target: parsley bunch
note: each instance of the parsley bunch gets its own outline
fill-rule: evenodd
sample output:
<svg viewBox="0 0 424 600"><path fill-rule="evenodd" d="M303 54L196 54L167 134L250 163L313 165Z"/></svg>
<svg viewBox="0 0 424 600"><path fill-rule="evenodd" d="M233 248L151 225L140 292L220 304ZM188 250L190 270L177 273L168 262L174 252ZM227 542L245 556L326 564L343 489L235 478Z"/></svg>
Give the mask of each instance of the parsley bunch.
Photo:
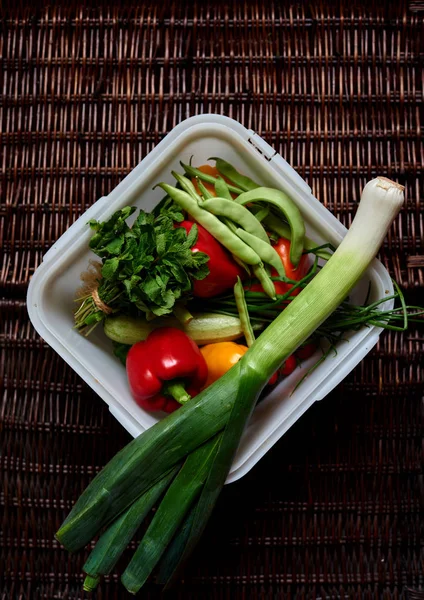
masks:
<svg viewBox="0 0 424 600"><path fill-rule="evenodd" d="M89 225L96 232L88 244L94 253L102 259L101 277L95 286L94 291L79 299L81 304L75 315L76 327L81 330L85 329L87 333L107 315L101 308L103 303L112 312L120 311L133 314L140 312L161 316L172 313L176 302L180 300L186 301L191 298L192 280L201 280L208 275L208 255L202 252L192 252L191 249L197 240L197 227L195 223L188 234L183 227L175 227L175 223L183 222L184 216L180 210L169 198L161 206L160 211L147 213L141 209L131 228L126 221L135 211L136 207L126 207L114 213L110 219L104 222L90 221ZM100 300L96 302L96 291Z"/></svg>

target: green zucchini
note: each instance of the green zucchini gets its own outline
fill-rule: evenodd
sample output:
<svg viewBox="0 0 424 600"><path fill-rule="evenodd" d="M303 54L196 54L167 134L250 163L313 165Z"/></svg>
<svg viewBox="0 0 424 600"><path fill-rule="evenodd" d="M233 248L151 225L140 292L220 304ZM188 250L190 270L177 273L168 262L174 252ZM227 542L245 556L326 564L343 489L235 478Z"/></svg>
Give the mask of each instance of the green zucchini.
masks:
<svg viewBox="0 0 424 600"><path fill-rule="evenodd" d="M239 318L230 316L212 313L198 313L187 323L183 325L176 317L156 318L147 322L145 318L138 318L122 315L106 317L104 324L104 331L107 337L116 342L131 345L146 339L150 332L159 327L174 327L184 330L199 346L211 343L236 340L244 335Z"/></svg>

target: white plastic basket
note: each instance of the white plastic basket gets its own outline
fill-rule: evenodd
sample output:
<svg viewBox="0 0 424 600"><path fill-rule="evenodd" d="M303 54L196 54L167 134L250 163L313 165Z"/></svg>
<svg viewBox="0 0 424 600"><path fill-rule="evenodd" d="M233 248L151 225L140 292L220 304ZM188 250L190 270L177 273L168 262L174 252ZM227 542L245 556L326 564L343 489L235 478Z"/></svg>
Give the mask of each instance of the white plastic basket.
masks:
<svg viewBox="0 0 424 600"><path fill-rule="evenodd" d="M314 198L308 185L260 136L233 120L223 116L207 114L188 119L179 125L106 197L100 199L66 231L45 255L29 286L27 301L30 318L36 330L108 405L112 413L131 435L136 436L154 424L158 419L138 406L130 395L125 369L112 352L111 342L104 335L100 325L88 339L73 330L74 293L80 282L80 273L86 269L89 259L95 257L87 246L92 233L86 223L91 219L105 220L125 205L135 205L150 211L163 195L162 189L151 190L158 181L173 183L172 170L182 171L178 161L188 162L193 154L196 166L205 163L210 156L220 156L262 184L284 190L298 205L305 220L308 236L320 243L330 242L337 247L346 232L344 226ZM355 367L377 342L381 328L370 327L348 334L347 341L339 343L337 355L326 360L293 392L295 386L319 355L312 357L271 391L257 407L244 435L227 482L235 481L249 471L289 428L314 402L323 398ZM383 265L375 260L351 296L357 302L363 301L370 281L372 302L394 292L391 280ZM384 308L391 308L393 301L388 301Z"/></svg>

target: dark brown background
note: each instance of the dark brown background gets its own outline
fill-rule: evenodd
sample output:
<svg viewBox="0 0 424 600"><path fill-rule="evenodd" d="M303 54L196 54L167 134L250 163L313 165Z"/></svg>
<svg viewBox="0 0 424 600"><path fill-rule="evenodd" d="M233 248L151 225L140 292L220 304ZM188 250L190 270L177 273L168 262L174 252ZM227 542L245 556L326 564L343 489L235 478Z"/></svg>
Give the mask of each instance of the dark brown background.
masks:
<svg viewBox="0 0 424 600"><path fill-rule="evenodd" d="M310 184L319 200L348 225L365 181L380 173L406 184L407 203L393 227L382 251L382 260L415 303L424 285L423 206L419 200L423 169L422 158L423 87L422 78L423 2L268 3L265 9L257 2L198 3L161 1L97 7L69 2L33 7L18 3L5 7L0 21L2 66L1 132L0 379L1 508L0 595L1 599L81 598L83 552L69 557L52 537L76 497L99 468L129 439L102 402L36 334L29 323L24 300L29 279L50 245L98 198L108 193L175 125L190 115L206 112L225 113L257 131L285 157ZM315 405L246 478L226 488L210 528L175 594L185 599L375 598L410 597L423 585L420 499L422 495L421 410L424 371L420 362L424 334L412 327L408 333L384 334L378 347L325 401ZM98 599L127 598L116 574L101 586ZM152 583L141 597L154 598L158 594Z"/></svg>

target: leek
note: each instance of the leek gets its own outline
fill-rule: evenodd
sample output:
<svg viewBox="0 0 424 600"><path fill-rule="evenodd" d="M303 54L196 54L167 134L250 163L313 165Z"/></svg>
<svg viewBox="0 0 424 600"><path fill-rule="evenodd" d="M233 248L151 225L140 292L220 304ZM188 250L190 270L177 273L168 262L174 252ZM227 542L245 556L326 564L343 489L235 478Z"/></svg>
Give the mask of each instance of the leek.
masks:
<svg viewBox="0 0 424 600"><path fill-rule="evenodd" d="M314 278L260 336L239 362L219 380L181 408L135 439L116 455L94 479L77 502L57 534L58 540L70 550L81 548L105 525L113 520L171 468L230 423L230 430L237 433L233 440L224 444L223 451L217 453L212 476L219 489L229 465L229 459L235 451L239 436L262 388L281 363L301 345L345 299L376 255L388 229L403 204L403 187L380 176L365 186L356 216L348 233L330 260ZM214 505L213 488L207 498L208 506ZM198 532L203 528L204 519L198 522ZM229 440L224 431L223 441Z"/></svg>
<svg viewBox="0 0 424 600"><path fill-rule="evenodd" d="M179 473L170 486L163 500L159 506L152 521L122 577L122 581L130 593L136 593L141 587L165 551L173 536L186 516L200 492L207 477L220 440L220 435L200 447L187 458Z"/></svg>
<svg viewBox="0 0 424 600"><path fill-rule="evenodd" d="M111 525L101 536L92 552L83 566L83 571L87 574L84 584L84 591L93 591L97 586L102 576L108 574L113 568L144 519L172 480L179 468L174 468L167 475L132 504L130 508L125 512L115 521Z"/></svg>

